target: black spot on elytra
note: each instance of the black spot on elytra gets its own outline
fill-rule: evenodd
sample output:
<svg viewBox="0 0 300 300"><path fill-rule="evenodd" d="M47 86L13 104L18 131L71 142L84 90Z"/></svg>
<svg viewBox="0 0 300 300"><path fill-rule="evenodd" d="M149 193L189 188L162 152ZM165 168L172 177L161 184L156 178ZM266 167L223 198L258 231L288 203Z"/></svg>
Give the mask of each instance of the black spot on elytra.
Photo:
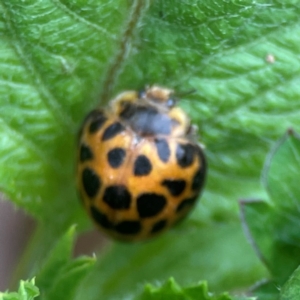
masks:
<svg viewBox="0 0 300 300"><path fill-rule="evenodd" d="M95 196L98 192L101 186L101 181L100 177L96 174L94 170L90 168L85 168L82 173L82 181L84 189L87 195L91 198Z"/></svg>
<svg viewBox="0 0 300 300"><path fill-rule="evenodd" d="M150 160L144 155L139 155L136 159L134 163L134 169L133 171L135 176L143 176L147 175L151 172L152 168L152 166Z"/></svg>
<svg viewBox="0 0 300 300"><path fill-rule="evenodd" d="M102 141L106 141L114 137L121 132L124 131L125 127L120 123L119 122L115 122L105 129L105 130L102 137Z"/></svg>
<svg viewBox="0 0 300 300"><path fill-rule="evenodd" d="M85 162L85 161L93 159L93 155L92 151L87 145L83 144L80 147L80 160L81 162Z"/></svg>
<svg viewBox="0 0 300 300"><path fill-rule="evenodd" d="M199 196L195 196L195 197L188 198L183 200L178 206L176 210L176 212L180 212L186 209L187 208L191 208L195 203L198 197Z"/></svg>
<svg viewBox="0 0 300 300"><path fill-rule="evenodd" d="M192 163L193 163L196 150L194 145L188 144L180 144L180 142L177 146L176 151L176 155L177 163L183 168L189 167Z"/></svg>
<svg viewBox="0 0 300 300"><path fill-rule="evenodd" d="M108 220L107 216L98 210L96 207L92 206L91 206L90 210L92 217L95 221L97 223L101 226L106 229L109 229L113 227L112 223Z"/></svg>
<svg viewBox="0 0 300 300"><path fill-rule="evenodd" d="M101 128L104 124L106 122L107 118L104 113L103 111L99 110L94 110L88 115L87 119L90 120L91 120L91 122L89 126L89 133L93 134L94 133L101 129Z"/></svg>
<svg viewBox="0 0 300 300"><path fill-rule="evenodd" d="M167 221L165 220L161 220L157 222L153 225L151 232L151 233L155 233L160 231L163 230L166 226L167 225Z"/></svg>
<svg viewBox="0 0 300 300"><path fill-rule="evenodd" d="M126 155L126 151L122 148L115 148L111 150L110 150L107 155L108 161L111 167L113 168L117 168L121 166L123 162Z"/></svg>
<svg viewBox="0 0 300 300"><path fill-rule="evenodd" d="M131 203L131 195L124 185L115 185L114 186L110 186L105 189L103 197L103 201L111 207L111 208L116 209L120 209L120 210L129 208Z"/></svg>
<svg viewBox="0 0 300 300"><path fill-rule="evenodd" d="M179 196L184 190L186 186L186 181L184 180L163 180L161 184L167 188L172 196Z"/></svg>
<svg viewBox="0 0 300 300"><path fill-rule="evenodd" d="M79 131L78 137L81 137L83 132L83 129L85 129L87 123L91 120L93 120L93 118L97 117L99 114L104 115L104 113L100 110L94 110L90 112L89 112L84 119L82 123L82 125Z"/></svg>
<svg viewBox="0 0 300 300"><path fill-rule="evenodd" d="M133 234L137 234L141 229L141 225L139 221L125 221L118 223L115 227L115 229L118 233L123 234L129 234L127 235Z"/></svg>
<svg viewBox="0 0 300 300"><path fill-rule="evenodd" d="M138 196L137 201L137 208L139 215L143 218L152 217L156 215L163 210L167 202L165 197L162 195L157 194L153 193L145 193Z"/></svg>
<svg viewBox="0 0 300 300"><path fill-rule="evenodd" d="M166 140L164 139L155 139L155 144L159 158L162 160L160 161L167 162L169 160L170 154L170 149L168 144Z"/></svg>
<svg viewBox="0 0 300 300"><path fill-rule="evenodd" d="M166 114L161 113L156 109L152 107L144 106L136 106L128 103L126 109L121 113L121 117L127 120L133 130L137 133L143 136L162 134L167 135L171 133L172 123L170 117Z"/></svg>

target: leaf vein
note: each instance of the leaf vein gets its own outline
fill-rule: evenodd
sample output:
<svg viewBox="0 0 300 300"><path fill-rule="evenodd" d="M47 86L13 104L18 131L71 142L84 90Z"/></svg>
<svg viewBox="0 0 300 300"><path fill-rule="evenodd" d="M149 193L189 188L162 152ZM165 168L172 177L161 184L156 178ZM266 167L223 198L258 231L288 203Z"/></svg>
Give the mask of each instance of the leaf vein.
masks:
<svg viewBox="0 0 300 300"><path fill-rule="evenodd" d="M48 166L52 169L57 170L60 168L58 164L51 162L51 164L47 158L46 160L45 154L41 151L39 149L33 142L29 140L27 136L23 134L22 135L20 131L17 131L12 127L7 124L3 118L0 118L0 125L4 126L5 128L4 132L8 135L9 135L10 139L14 139L15 140L21 145L34 153L39 157L40 157L44 164Z"/></svg>
<svg viewBox="0 0 300 300"><path fill-rule="evenodd" d="M75 20L80 22L90 27L91 27L104 34L107 36L111 37L113 40L117 40L117 39L116 35L112 34L109 32L104 28L96 24L89 21L76 13L69 8L59 0L51 0L52 2L53 3L57 5L62 11L69 15Z"/></svg>
<svg viewBox="0 0 300 300"><path fill-rule="evenodd" d="M25 67L31 76L34 83L36 89L41 96L41 98L47 108L51 112L54 117L68 132L72 133L75 125L73 121L68 114L65 114L62 108L59 104L56 98L54 97L46 86L40 74L37 70L33 61L31 57L28 45L20 38L21 34L18 34L18 31L15 27L12 20L11 15L12 12L6 7L6 4L3 4L6 10L4 14L6 23L6 27L8 31L12 35L11 42L15 52L23 63Z"/></svg>

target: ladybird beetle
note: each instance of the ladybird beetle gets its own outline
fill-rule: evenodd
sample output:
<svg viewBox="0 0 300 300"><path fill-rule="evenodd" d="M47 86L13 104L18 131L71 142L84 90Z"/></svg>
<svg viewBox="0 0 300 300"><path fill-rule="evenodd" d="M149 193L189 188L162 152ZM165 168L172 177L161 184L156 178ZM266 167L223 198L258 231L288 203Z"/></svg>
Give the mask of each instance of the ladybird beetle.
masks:
<svg viewBox="0 0 300 300"><path fill-rule="evenodd" d="M78 189L86 209L99 228L107 234L119 240L132 241L146 239L166 230L183 218L195 204L205 182L206 170L206 162L202 147L197 141L195 126L191 125L190 120L184 111L176 105L173 90L156 86L151 86L140 92L134 91L127 91L119 95L111 101L108 110L96 109L89 113L84 122L80 132L77 168L77 179Z"/></svg>

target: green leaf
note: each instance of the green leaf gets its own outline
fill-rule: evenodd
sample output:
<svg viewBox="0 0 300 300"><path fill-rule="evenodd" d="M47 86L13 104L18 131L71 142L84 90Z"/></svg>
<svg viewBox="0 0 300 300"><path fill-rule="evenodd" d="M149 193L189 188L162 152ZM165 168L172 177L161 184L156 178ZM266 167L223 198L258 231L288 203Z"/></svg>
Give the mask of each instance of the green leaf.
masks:
<svg viewBox="0 0 300 300"><path fill-rule="evenodd" d="M74 177L77 132L86 113L96 105L103 105L120 91L140 88L148 84L156 83L170 87L182 92L195 89L195 94L182 97L181 106L187 111L198 126L202 141L205 145L209 166L208 180L201 202L187 222L153 242L137 245L113 245L101 259L100 265L104 265L99 286L103 286L105 293L110 293L116 279L115 294L131 288L126 283L138 284L142 280L163 280L180 273L186 284L204 279L216 290L244 287L260 278L263 273L245 241L240 229L237 200L253 196L264 199L266 195L259 182L259 176L266 152L272 140L280 135L287 127L300 128L300 64L299 60L300 28L299 18L300 4L294 0L279 1L225 0L208 1L192 0L123 1L35 0L0 0L0 91L1 95L0 126L0 189L7 197L39 220L40 224L29 254L29 261L39 265L61 235L72 224L77 223L79 230L89 228L90 224L77 198ZM142 264L137 276L132 276L129 265L136 269L140 260ZM160 263L165 261L165 269L151 263L154 257Z"/></svg>
<svg viewBox="0 0 300 300"><path fill-rule="evenodd" d="M75 228L73 225L58 241L54 248L49 252L49 256L45 259L40 270L37 271L37 283L40 289L43 299L62 299L66 300L68 299L72 300L76 291L78 283L82 280L89 271L95 262L95 258L85 257L80 257L75 259L71 259L72 251L75 235Z"/></svg>
<svg viewBox="0 0 300 300"><path fill-rule="evenodd" d="M73 300L77 292L77 287L78 285L91 269L95 262L95 258L85 257L80 257L64 265L52 280L51 288L46 294L44 298L50 300L54 299L59 300Z"/></svg>
<svg viewBox="0 0 300 300"><path fill-rule="evenodd" d="M166 300L170 299L175 300L194 300L192 299L199 300L229 300L233 299L228 294L224 294L219 296L212 296L208 291L207 283L203 282L193 286L187 287L182 287L176 283L176 281L171 277L166 283L159 287L155 287L149 284L145 286L144 292L139 296L133 299L142 300L162 299Z"/></svg>
<svg viewBox="0 0 300 300"><path fill-rule="evenodd" d="M0 291L0 300L31 300L39 296L39 290L35 285L35 280L33 279L29 281L25 281L21 280L19 286L18 292L7 292L1 293Z"/></svg>
<svg viewBox="0 0 300 300"><path fill-rule="evenodd" d="M273 280L278 285L281 286L300 263L300 236L299 229L300 215L299 211L300 199L300 187L298 181L300 174L300 141L299 136L292 131L288 131L286 135L279 141L267 160L263 176L264 185L270 195L269 202L255 201L244 201L242 205L242 212L246 228L258 254L269 269Z"/></svg>
<svg viewBox="0 0 300 300"><path fill-rule="evenodd" d="M300 268L299 266L291 276L288 281L284 284L280 292L280 300L297 300L299 299L300 291Z"/></svg>
<svg viewBox="0 0 300 300"><path fill-rule="evenodd" d="M73 225L63 236L59 238L55 246L50 250L48 255L44 260L39 270L38 269L37 283L43 294L43 291L48 289L53 285L53 281L65 266L67 264L70 262L71 258L75 235L75 228Z"/></svg>

